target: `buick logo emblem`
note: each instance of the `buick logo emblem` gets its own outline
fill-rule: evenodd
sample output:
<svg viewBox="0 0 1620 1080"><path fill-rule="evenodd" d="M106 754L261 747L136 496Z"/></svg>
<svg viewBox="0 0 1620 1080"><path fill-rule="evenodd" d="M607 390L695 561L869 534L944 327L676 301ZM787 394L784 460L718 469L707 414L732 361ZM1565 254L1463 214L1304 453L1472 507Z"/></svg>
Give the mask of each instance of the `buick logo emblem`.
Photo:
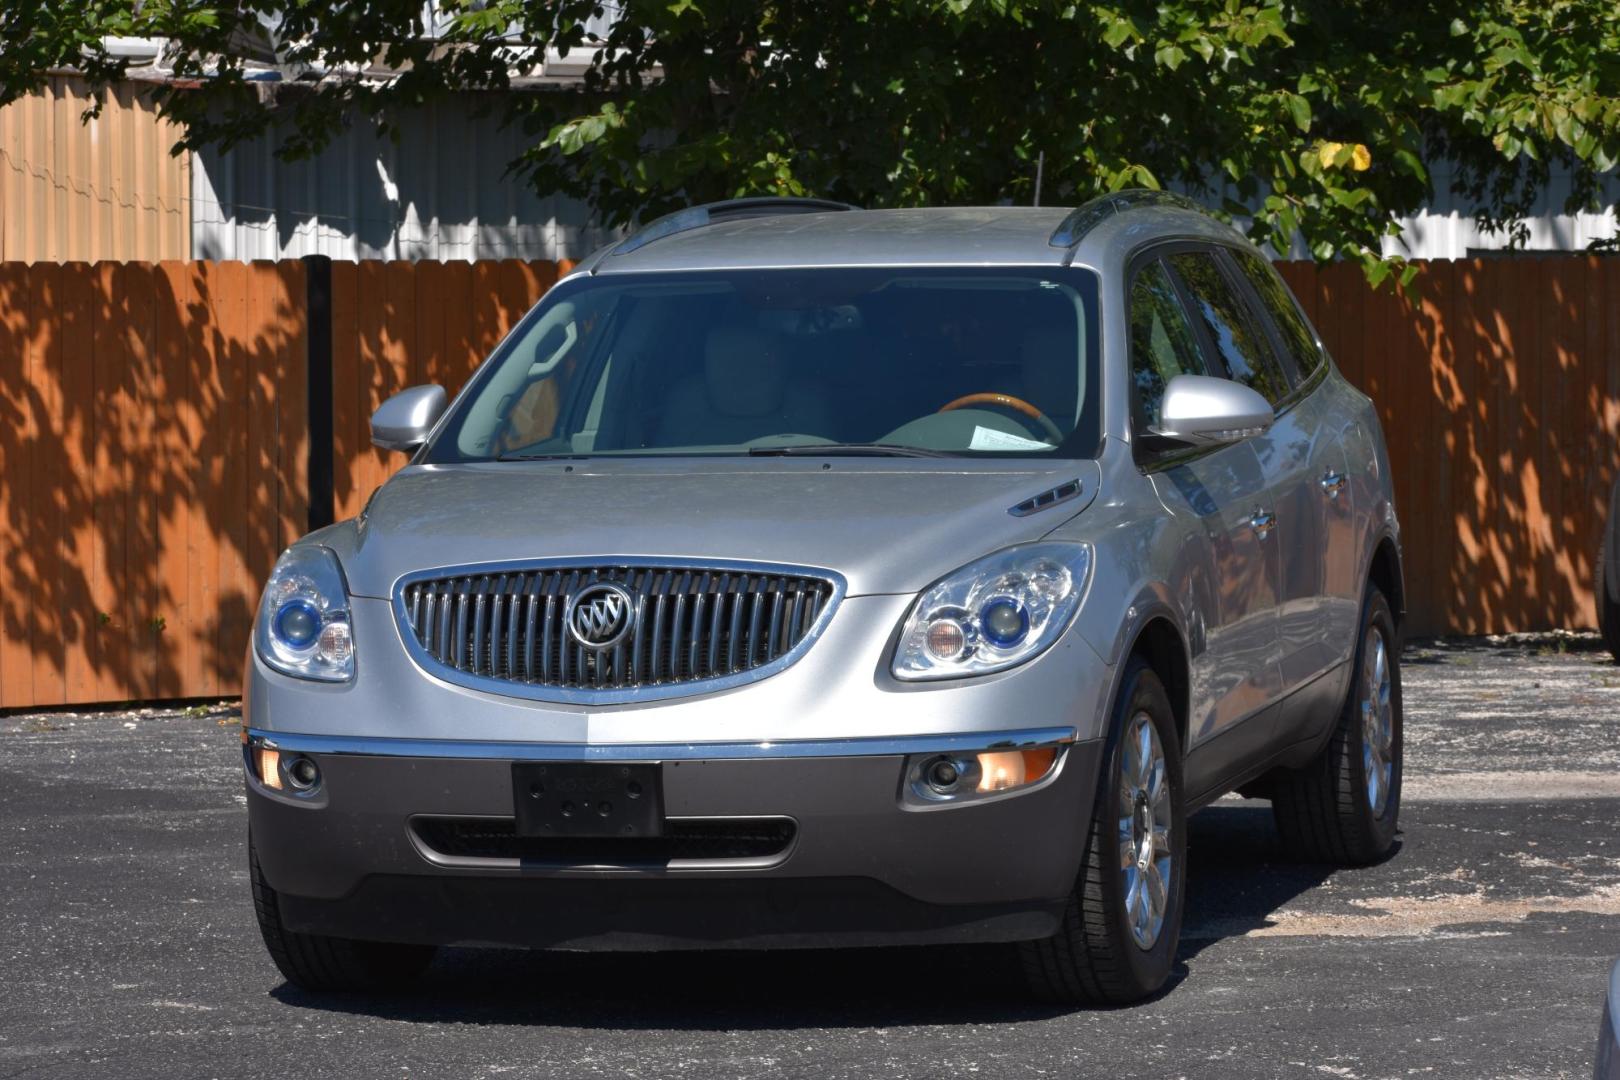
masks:
<svg viewBox="0 0 1620 1080"><path fill-rule="evenodd" d="M568 633L580 644L589 649L604 650L615 646L631 632L634 621L634 602L628 590L615 583L605 582L591 585L577 592L569 603L564 616Z"/></svg>

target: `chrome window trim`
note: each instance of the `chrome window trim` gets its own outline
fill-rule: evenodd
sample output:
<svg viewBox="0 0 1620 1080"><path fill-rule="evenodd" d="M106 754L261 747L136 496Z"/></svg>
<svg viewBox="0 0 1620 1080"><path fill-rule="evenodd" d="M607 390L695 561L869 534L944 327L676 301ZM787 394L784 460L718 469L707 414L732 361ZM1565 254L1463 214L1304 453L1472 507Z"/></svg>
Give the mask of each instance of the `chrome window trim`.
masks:
<svg viewBox="0 0 1620 1080"><path fill-rule="evenodd" d="M821 636L847 592L847 580L836 571L819 567L751 561L635 556L582 556L463 564L428 568L401 575L391 588L391 603L396 631L407 654L421 670L447 683L498 696L558 704L595 705L629 704L714 693L747 685L776 674L797 662ZM407 587L420 581L456 577L472 577L517 572L537 572L572 567L656 567L818 578L832 585L832 593L810 630L791 650L765 664L743 672L712 678L657 686L605 689L586 689L528 685L516 681L473 674L440 662L421 645L413 631L404 597Z"/></svg>
<svg viewBox="0 0 1620 1080"><path fill-rule="evenodd" d="M1237 251L1259 252L1235 240L1223 240L1200 236L1182 236L1178 234L1156 237L1135 248L1127 260L1126 289L1125 295L1128 315L1129 289L1141 267L1147 262L1181 250L1218 250L1228 256ZM1310 374L1302 377L1274 406L1274 412L1279 418L1292 409L1317 389L1325 380L1331 358L1314 324L1299 305L1298 299L1289 286L1289 295L1317 343L1319 360ZM1253 287L1244 279L1240 285L1244 298L1259 308L1254 315L1262 318L1261 329L1277 348L1276 332L1270 314L1253 294Z"/></svg>
<svg viewBox="0 0 1620 1080"><path fill-rule="evenodd" d="M892 756L929 753L1024 749L1072 743L1077 735L1073 727L1060 727L949 734L755 742L641 744L521 743L301 734L249 729L250 745L291 753L576 762L643 762L677 760L740 760Z"/></svg>

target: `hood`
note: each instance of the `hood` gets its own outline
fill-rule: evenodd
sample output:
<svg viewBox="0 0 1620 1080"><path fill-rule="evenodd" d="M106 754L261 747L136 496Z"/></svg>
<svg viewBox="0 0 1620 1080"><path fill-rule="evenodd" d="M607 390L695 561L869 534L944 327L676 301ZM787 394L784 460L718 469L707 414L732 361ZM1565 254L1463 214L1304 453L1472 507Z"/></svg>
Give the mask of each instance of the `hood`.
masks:
<svg viewBox="0 0 1620 1080"><path fill-rule="evenodd" d="M915 592L978 555L1044 535L1081 510L1096 494L1100 471L1094 461L1066 460L1054 465L929 459L642 459L491 464L409 466L381 488L362 517L318 537L337 551L353 595L387 598L401 574L440 567L529 559L576 558L588 564L632 556L695 562L717 559L769 562L832 569L845 577L850 595ZM1008 512L1014 504L1077 477L1083 482L1080 497L1020 518Z"/></svg>

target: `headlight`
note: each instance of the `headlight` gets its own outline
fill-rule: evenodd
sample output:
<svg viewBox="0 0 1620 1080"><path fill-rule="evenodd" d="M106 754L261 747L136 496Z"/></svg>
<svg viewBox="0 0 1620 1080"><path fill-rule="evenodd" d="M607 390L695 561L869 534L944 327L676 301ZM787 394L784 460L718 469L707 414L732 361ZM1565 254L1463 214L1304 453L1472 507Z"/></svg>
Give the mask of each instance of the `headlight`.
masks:
<svg viewBox="0 0 1620 1080"><path fill-rule="evenodd" d="M270 666L288 675L324 681L346 681L354 675L352 631L346 586L335 554L323 546L305 546L288 549L280 558L265 587L256 622L255 641L259 656Z"/></svg>
<svg viewBox="0 0 1620 1080"><path fill-rule="evenodd" d="M1074 618L1087 582L1091 565L1091 548L1083 543L1043 542L1008 548L960 568L923 592L908 614L892 666L894 676L904 680L929 680L982 674L1003 670L1029 660L1052 645Z"/></svg>

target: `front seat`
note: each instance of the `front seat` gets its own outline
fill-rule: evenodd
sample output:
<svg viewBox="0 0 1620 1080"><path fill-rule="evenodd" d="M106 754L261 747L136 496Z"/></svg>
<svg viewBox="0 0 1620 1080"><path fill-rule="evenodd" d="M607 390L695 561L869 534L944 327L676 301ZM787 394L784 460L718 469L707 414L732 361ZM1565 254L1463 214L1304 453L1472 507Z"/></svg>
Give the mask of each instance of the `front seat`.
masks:
<svg viewBox="0 0 1620 1080"><path fill-rule="evenodd" d="M731 325L714 328L705 337L703 373L676 382L658 428L658 446L669 447L743 444L765 436L778 434L827 435L829 424L829 409L824 391L818 383L790 375L782 341L778 336L751 326Z"/></svg>

